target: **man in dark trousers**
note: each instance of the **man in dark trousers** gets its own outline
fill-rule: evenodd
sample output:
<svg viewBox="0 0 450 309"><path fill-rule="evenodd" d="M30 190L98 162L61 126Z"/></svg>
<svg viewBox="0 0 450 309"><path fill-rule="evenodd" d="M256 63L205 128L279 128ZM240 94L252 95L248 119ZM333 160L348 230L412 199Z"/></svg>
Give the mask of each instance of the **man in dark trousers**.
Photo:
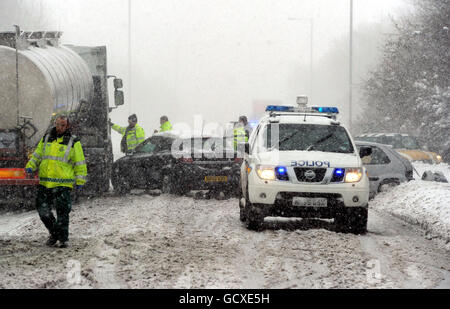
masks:
<svg viewBox="0 0 450 309"><path fill-rule="evenodd" d="M128 123L129 123L128 127L121 127L113 123L109 120L112 129L123 135L122 136L121 147L121 151L124 153L131 152L141 143L145 140L145 133L143 128L137 124L137 118L136 114L128 116Z"/></svg>
<svg viewBox="0 0 450 309"><path fill-rule="evenodd" d="M39 179L40 183L37 191L36 207L39 214L40 218L50 233L50 236L46 244L54 247L59 240L59 248L66 248L69 234L69 215L72 203L71 198L71 192L75 183L79 191L86 182L87 178L87 168L83 151L80 141L77 137L72 135L69 129L69 119L65 116L58 116L55 121L55 127L50 132L45 134L26 166L26 172L28 177L32 177L33 172L39 170ZM53 216L52 209L53 204L56 207L57 219Z"/></svg>

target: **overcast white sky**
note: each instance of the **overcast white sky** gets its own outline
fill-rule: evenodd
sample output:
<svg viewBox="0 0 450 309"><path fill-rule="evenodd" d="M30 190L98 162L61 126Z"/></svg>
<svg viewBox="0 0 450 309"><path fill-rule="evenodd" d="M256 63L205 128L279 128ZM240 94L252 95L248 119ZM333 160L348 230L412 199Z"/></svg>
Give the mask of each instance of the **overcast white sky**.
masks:
<svg viewBox="0 0 450 309"><path fill-rule="evenodd" d="M242 114L252 115L254 101L271 101L294 105L297 94L310 94L310 19L313 24L313 68L319 66L325 55L331 55L335 41L349 33L349 0L130 0L54 0L0 0L0 30L12 30L11 24L17 23L25 30L56 29L64 32L63 43L79 45L108 45L109 73L123 77L127 103L112 113L111 118L119 124L126 125L127 114L136 113L140 122L149 134L159 126L159 117L165 113L173 123L181 121L192 123L194 114L202 114L207 122L212 121L224 122L235 120ZM354 0L354 14L355 32L360 25L371 23L389 23L388 16L397 16L409 8L407 0ZM322 76L315 73L313 98L321 98L320 92L327 92L327 84L321 84ZM344 102L312 102L316 105L327 105L334 103L345 110ZM336 65L340 71L345 71L349 65L345 61ZM347 95L349 89L339 89L342 93L335 95L343 98ZM354 49L359 50L358 42L354 41ZM131 13L128 9L131 2Z"/></svg>

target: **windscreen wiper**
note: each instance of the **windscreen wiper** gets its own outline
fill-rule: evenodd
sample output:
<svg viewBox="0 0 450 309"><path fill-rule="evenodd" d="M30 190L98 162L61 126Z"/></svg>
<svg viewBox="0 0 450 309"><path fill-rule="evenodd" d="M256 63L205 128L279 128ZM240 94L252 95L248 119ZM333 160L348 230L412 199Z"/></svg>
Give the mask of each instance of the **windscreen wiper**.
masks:
<svg viewBox="0 0 450 309"><path fill-rule="evenodd" d="M293 133L292 134L287 136L281 140L279 142L278 140L278 146L279 146L286 141L290 139L298 133L302 131L297 131ZM277 145L273 145L269 150L270 151L272 151Z"/></svg>
<svg viewBox="0 0 450 309"><path fill-rule="evenodd" d="M319 140L315 142L309 146L308 147L306 150L306 151L310 151L311 150L316 146L321 143L327 140L335 134L333 133L330 134Z"/></svg>

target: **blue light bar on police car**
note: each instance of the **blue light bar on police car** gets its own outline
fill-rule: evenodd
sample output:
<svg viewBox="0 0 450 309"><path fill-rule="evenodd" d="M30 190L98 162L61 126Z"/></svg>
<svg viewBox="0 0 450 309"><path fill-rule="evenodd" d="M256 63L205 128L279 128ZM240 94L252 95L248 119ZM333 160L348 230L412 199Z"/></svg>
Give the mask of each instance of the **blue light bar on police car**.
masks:
<svg viewBox="0 0 450 309"><path fill-rule="evenodd" d="M340 113L337 107L312 107L312 109L321 113L336 114Z"/></svg>
<svg viewBox="0 0 450 309"><path fill-rule="evenodd" d="M294 112L313 113L317 112L327 114L338 114L339 112L338 108L336 107L318 107L316 106L312 107L298 108L291 106L282 106L270 105L266 107L266 112Z"/></svg>
<svg viewBox="0 0 450 309"><path fill-rule="evenodd" d="M294 109L294 107L292 106L282 106L270 105L266 107L266 112L271 111L276 111L281 112L290 111Z"/></svg>

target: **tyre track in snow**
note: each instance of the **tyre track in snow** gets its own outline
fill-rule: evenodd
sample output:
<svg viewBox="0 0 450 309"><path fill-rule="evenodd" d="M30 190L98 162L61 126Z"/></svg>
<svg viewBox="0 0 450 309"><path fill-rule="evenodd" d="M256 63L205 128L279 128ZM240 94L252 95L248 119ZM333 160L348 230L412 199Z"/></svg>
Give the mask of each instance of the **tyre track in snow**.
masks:
<svg viewBox="0 0 450 309"><path fill-rule="evenodd" d="M45 247L46 231L39 219L16 227L13 233L0 233L0 287L69 288L303 288L350 288L445 287L449 266L449 253L433 240L426 240L418 229L395 218L371 210L369 214L369 234L361 235L334 233L332 223L312 220L267 220L263 232L248 231L239 220L238 199L223 200L195 200L189 197L136 195L131 194L123 197L108 197L88 200L74 206L71 214L70 247L64 250ZM66 265L73 260L79 262L81 280L74 284L66 280L68 270ZM371 264L379 261L379 275L375 266ZM25 220L18 214L18 221Z"/></svg>

